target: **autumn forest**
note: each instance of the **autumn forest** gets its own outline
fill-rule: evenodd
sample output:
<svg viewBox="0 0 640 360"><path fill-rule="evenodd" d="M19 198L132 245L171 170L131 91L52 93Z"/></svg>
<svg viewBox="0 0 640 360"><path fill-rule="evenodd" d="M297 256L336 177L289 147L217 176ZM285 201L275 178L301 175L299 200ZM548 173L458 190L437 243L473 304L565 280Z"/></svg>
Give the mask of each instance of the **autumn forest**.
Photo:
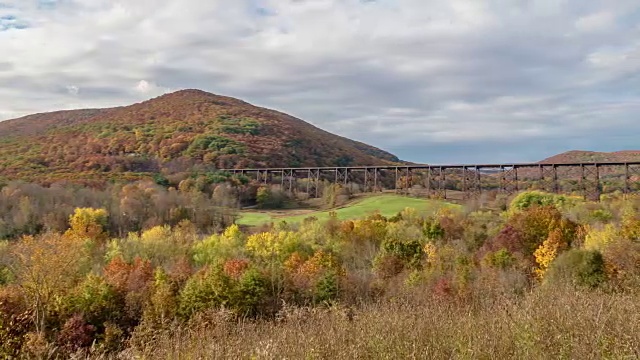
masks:
<svg viewBox="0 0 640 360"><path fill-rule="evenodd" d="M317 199L305 194L303 182L295 192L217 169L250 166L340 166L402 163L398 158L382 150L323 131L286 114L195 90L185 90L126 107L39 114L0 123L0 358L54 359L249 358L362 359L380 358L489 359L522 358L623 359L640 358L640 196L622 193L608 177L606 193L589 200L575 194L569 182L563 195L532 188L511 195L490 190L476 198L448 202L440 198L423 198L421 193L366 194L362 188L320 181ZM403 207L388 213L389 196Z"/></svg>

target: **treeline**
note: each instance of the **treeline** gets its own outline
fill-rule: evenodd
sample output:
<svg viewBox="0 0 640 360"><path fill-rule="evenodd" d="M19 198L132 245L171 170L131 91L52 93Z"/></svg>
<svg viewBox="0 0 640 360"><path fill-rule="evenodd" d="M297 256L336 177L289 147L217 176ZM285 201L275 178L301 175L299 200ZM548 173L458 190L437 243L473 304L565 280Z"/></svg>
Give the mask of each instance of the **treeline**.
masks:
<svg viewBox="0 0 640 360"><path fill-rule="evenodd" d="M104 231L115 236L122 236L132 231L138 231L158 225L174 226L184 220L189 220L200 232L210 232L223 229L233 223L238 205L238 189L226 182L199 186L196 180L187 179L181 182L179 188L165 187L151 181L141 181L124 185L111 185L104 189L91 188L74 185L64 185L56 184L46 187L36 184L13 182L0 188L0 239L14 239L24 235L34 235L46 232L63 232L67 229L69 216L73 213L75 208L103 208L110 214Z"/></svg>
<svg viewBox="0 0 640 360"><path fill-rule="evenodd" d="M130 357L152 354L158 338L169 338L180 329L197 329L242 321L284 321L302 310L338 305L353 309L383 301L397 301L417 291L449 307L467 303L470 309L499 301L517 305L530 292L567 287L576 292L605 292L613 296L637 296L640 284L640 200L612 198L600 203L586 202L581 199L528 191L512 200L505 212L488 209L473 211L449 204L429 210L407 209L388 219L375 213L361 220L339 220L335 216L324 222L310 218L300 224L279 223L251 234L232 224L222 232L202 237L193 222L184 219L174 226L166 224L116 237L107 232L114 215L104 208L75 208L64 233L51 231L38 236L27 236L0 246L0 352L1 356L61 357L113 354L126 350ZM610 339L619 356L633 353L624 337Z"/></svg>
<svg viewBox="0 0 640 360"><path fill-rule="evenodd" d="M153 180L142 180L129 183L103 184L94 187L64 182L54 183L48 186L34 183L16 182L0 183L0 240L16 239L24 235L35 235L47 232L63 232L67 229L69 217L76 208L103 208L110 214L104 231L113 236L123 236L132 231L141 231L159 225L175 226L184 220L189 220L200 233L210 233L224 229L234 223L239 207L257 205L263 208L281 208L287 204L307 200L309 196L307 183L303 180L295 183L294 194L289 194L277 185L266 186L244 176L207 170L167 177L157 173ZM353 193L361 191L355 186L345 188L324 181L319 187L319 194L325 199L320 203L330 207L342 204L350 198Z"/></svg>

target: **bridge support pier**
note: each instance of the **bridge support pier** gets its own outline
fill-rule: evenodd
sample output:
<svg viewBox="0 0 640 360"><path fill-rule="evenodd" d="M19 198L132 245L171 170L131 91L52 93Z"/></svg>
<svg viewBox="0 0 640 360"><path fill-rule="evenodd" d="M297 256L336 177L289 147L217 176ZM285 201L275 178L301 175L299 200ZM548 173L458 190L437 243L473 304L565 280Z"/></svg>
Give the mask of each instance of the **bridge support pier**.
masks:
<svg viewBox="0 0 640 360"><path fill-rule="evenodd" d="M501 174L500 191L507 195L511 195L519 191L518 174L518 168L514 166L509 168L508 167L500 166Z"/></svg>
<svg viewBox="0 0 640 360"><path fill-rule="evenodd" d="M470 167L464 166L462 170L463 174L462 178L463 184L463 199L474 199L479 198L482 188L480 169L479 167Z"/></svg>
<svg viewBox="0 0 640 360"><path fill-rule="evenodd" d="M294 184L296 183L296 179L295 172L293 169L286 169L282 171L282 175L281 182L282 189L286 189L287 192L291 197L294 193Z"/></svg>
<svg viewBox="0 0 640 360"><path fill-rule="evenodd" d="M378 186L378 182L380 171L378 168L370 168L366 167L364 173L364 185L363 192L379 192Z"/></svg>
<svg viewBox="0 0 640 360"><path fill-rule="evenodd" d="M553 164L554 165L547 165L542 164L539 165L540 181L542 190L547 191L553 193L559 193L559 189L558 174L557 165Z"/></svg>
<svg viewBox="0 0 640 360"><path fill-rule="evenodd" d="M347 168L336 168L335 171L335 183L338 184L342 184L346 186L348 184L349 178L349 169Z"/></svg>
<svg viewBox="0 0 640 360"><path fill-rule="evenodd" d="M310 198L315 198L319 197L320 175L320 169L308 169L307 176L307 187L306 192Z"/></svg>
<svg viewBox="0 0 640 360"><path fill-rule="evenodd" d="M629 163L625 163L624 166L625 170L624 171L624 193L627 195L638 191L637 185L638 181L634 181L634 177L636 178L640 178L640 164L635 163L633 164Z"/></svg>
<svg viewBox="0 0 640 360"><path fill-rule="evenodd" d="M269 183L270 173L268 169L266 170L258 170L256 173L256 178L257 182L266 185Z"/></svg>
<svg viewBox="0 0 640 360"><path fill-rule="evenodd" d="M409 190L412 186L412 178L413 174L412 170L408 167L398 168L398 166L395 170L395 188L397 193L408 194Z"/></svg>
<svg viewBox="0 0 640 360"><path fill-rule="evenodd" d="M427 193L429 197L434 197L440 199L446 199L446 168L442 167L428 167L426 187L427 187Z"/></svg>
<svg viewBox="0 0 640 360"><path fill-rule="evenodd" d="M599 201L602 188L600 180L600 174L599 167L596 163L592 166L582 165L580 166L581 172L581 176L580 180L581 188L585 200Z"/></svg>

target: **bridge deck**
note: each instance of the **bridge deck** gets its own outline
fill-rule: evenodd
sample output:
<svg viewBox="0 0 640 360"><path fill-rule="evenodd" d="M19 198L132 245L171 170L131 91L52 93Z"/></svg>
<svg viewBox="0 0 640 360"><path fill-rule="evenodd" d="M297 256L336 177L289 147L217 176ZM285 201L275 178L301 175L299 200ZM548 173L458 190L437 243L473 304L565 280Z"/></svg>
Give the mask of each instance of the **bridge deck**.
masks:
<svg viewBox="0 0 640 360"><path fill-rule="evenodd" d="M640 192L640 182L636 181L640 176L640 161L636 162L587 162L565 163L517 163L495 164L420 164L322 167L242 168L222 170L235 174L252 175L258 183L279 185L291 194L301 191L312 197L320 196L320 182L327 181L342 185L358 184L364 192L374 192L389 188L406 193L417 186L426 189L428 194L446 199L448 190L458 190L463 192L465 198L472 198L487 190L497 190L503 193L512 194L526 188L537 188L552 192L581 192L586 198L599 199L604 189L601 173L608 175L607 192L619 190L627 194ZM624 177L618 184L612 187L610 179L616 176ZM565 186L568 179L573 188ZM297 180L304 180L301 185Z"/></svg>
<svg viewBox="0 0 640 360"><path fill-rule="evenodd" d="M515 163L493 164L421 164L399 165L382 165L360 166L344 166L322 167L286 167L248 168L226 169L221 169L221 171L234 172L277 171L306 171L310 170L333 171L337 169L344 170L368 170L375 169L384 170L407 169L502 169L525 168L556 167L591 167L595 166L600 167L623 166L640 165L640 161L635 162L588 162L566 163Z"/></svg>

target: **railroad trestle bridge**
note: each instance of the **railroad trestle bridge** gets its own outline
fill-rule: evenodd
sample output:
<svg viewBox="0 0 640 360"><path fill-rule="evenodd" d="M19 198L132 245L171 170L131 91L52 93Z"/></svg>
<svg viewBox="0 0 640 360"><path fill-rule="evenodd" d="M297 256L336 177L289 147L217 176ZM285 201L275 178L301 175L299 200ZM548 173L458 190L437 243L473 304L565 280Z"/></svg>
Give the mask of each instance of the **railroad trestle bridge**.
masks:
<svg viewBox="0 0 640 360"><path fill-rule="evenodd" d="M497 164L441 165L400 165L329 167L269 168L225 169L223 171L252 178L259 183L267 185L278 185L288 193L304 192L310 197L319 197L321 193L321 184L328 183L340 184L344 186L358 186L361 192L379 192L387 190L394 190L400 193L408 193L413 190L422 190L427 196L445 199L455 192L464 199L474 198L487 191L493 191L509 195L526 189L537 189L555 193L578 193L589 199L599 199L602 193L611 193L616 191L627 194L640 192L640 162L596 162L594 163L559 163L555 164L537 163Z"/></svg>

